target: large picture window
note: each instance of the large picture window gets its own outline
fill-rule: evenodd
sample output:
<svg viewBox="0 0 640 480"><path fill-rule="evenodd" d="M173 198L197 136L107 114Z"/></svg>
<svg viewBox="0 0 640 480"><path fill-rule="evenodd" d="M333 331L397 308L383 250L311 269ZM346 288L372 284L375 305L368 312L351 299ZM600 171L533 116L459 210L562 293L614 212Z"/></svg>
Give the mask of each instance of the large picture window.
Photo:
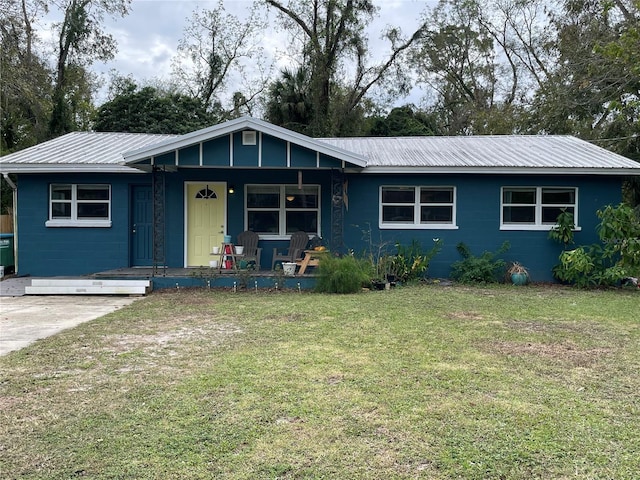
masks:
<svg viewBox="0 0 640 480"><path fill-rule="evenodd" d="M264 236L285 236L297 231L303 231L309 234L320 235L320 190L318 185L306 185L300 188L296 185L246 185L246 228Z"/></svg>
<svg viewBox="0 0 640 480"><path fill-rule="evenodd" d="M577 188L571 187L503 187L501 197L501 228L506 230L511 229L532 229L549 230L555 225L558 215L564 211L571 212L576 220L577 218L578 195Z"/></svg>
<svg viewBox="0 0 640 480"><path fill-rule="evenodd" d="M381 207L380 212L380 228L410 228L439 229L456 228L455 187L395 186L382 186L380 192Z"/></svg>
<svg viewBox="0 0 640 480"><path fill-rule="evenodd" d="M49 219L46 223L47 226L75 226L106 227L111 226L111 189L109 185L95 184L51 184L50 188L49 207Z"/></svg>

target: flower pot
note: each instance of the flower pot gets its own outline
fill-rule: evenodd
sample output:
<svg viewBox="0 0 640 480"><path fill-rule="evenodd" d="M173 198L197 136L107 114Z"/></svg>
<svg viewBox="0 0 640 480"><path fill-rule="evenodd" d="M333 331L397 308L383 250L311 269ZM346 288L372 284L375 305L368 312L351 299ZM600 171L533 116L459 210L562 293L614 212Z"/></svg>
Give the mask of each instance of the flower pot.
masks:
<svg viewBox="0 0 640 480"><path fill-rule="evenodd" d="M526 285L526 284L528 280L528 275L525 273L512 273L511 275L511 279L513 284L519 286Z"/></svg>
<svg viewBox="0 0 640 480"><path fill-rule="evenodd" d="M235 246L235 253L239 255L242 255L244 251L244 246Z"/></svg>
<svg viewBox="0 0 640 480"><path fill-rule="evenodd" d="M218 260L213 260L209 261L210 268L218 268L219 262Z"/></svg>
<svg viewBox="0 0 640 480"><path fill-rule="evenodd" d="M295 274L296 266L297 266L295 262L285 262L281 265L283 266L283 271L285 276L294 276Z"/></svg>
<svg viewBox="0 0 640 480"><path fill-rule="evenodd" d="M231 235L224 235L223 240L224 243L231 243Z"/></svg>
<svg viewBox="0 0 640 480"><path fill-rule="evenodd" d="M212 248L212 254L217 255L220 253L220 247L216 247L218 246Z"/></svg>

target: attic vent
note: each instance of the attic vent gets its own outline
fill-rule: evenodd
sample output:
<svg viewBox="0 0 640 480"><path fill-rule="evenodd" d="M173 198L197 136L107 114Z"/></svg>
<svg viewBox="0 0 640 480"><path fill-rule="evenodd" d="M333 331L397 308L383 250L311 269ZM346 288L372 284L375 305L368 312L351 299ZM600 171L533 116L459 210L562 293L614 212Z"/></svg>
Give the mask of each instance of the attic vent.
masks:
<svg viewBox="0 0 640 480"><path fill-rule="evenodd" d="M250 130L246 131L242 131L242 144L245 145L256 145L256 131Z"/></svg>
<svg viewBox="0 0 640 480"><path fill-rule="evenodd" d="M203 189L197 192L197 193L194 198L201 199L217 199L217 195L214 191L210 189L208 185Z"/></svg>

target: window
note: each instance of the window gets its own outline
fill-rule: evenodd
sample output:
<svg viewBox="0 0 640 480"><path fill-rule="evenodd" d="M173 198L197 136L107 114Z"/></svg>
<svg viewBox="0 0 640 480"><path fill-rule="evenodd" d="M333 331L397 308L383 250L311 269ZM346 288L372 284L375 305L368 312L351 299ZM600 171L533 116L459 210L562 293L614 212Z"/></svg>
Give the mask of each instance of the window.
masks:
<svg viewBox="0 0 640 480"><path fill-rule="evenodd" d="M307 233L320 235L319 217L320 218L319 186L307 185L300 188L296 185L246 185L246 228L262 235L273 236L281 236L288 235L296 231L303 231Z"/></svg>
<svg viewBox="0 0 640 480"><path fill-rule="evenodd" d="M456 228L455 187L424 187L412 186L408 187L382 186L380 193L381 199L380 222L380 228L422 228L427 229L432 228L437 229Z"/></svg>
<svg viewBox="0 0 640 480"><path fill-rule="evenodd" d="M111 190L109 185L75 184L51 184L50 189L50 198L49 219L45 226L107 227L111 226L110 212Z"/></svg>
<svg viewBox="0 0 640 480"><path fill-rule="evenodd" d="M501 202L501 228L506 230L510 229L515 230L549 230L555 225L558 215L563 211L567 211L573 214L577 220L577 188L571 187L503 187Z"/></svg>

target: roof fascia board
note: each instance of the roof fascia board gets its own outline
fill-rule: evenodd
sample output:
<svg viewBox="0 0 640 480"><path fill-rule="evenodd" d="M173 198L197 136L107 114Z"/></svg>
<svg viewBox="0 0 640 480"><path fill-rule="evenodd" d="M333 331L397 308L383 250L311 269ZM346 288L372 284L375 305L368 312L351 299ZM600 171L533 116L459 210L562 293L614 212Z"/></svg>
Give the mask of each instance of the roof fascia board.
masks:
<svg viewBox="0 0 640 480"><path fill-rule="evenodd" d="M0 165L0 173L10 173L14 174L25 173L144 173L139 169L121 165L97 165L67 164L63 165L59 164L49 164L51 165L35 164L24 165L16 164Z"/></svg>
<svg viewBox="0 0 640 480"><path fill-rule="evenodd" d="M123 156L126 164L133 164L139 161L144 160L152 156L157 156L171 151L180 149L246 129L252 129L310 149L362 167L366 166L366 158L348 151L322 142L309 137L260 120L249 117L240 117L240 118L183 135L175 139L171 139L125 153Z"/></svg>
<svg viewBox="0 0 640 480"><path fill-rule="evenodd" d="M496 174L515 175L519 174L530 175L607 175L630 176L640 176L640 162L637 168L565 168L559 167L537 168L515 167L368 167L361 170L362 173L375 174Z"/></svg>

